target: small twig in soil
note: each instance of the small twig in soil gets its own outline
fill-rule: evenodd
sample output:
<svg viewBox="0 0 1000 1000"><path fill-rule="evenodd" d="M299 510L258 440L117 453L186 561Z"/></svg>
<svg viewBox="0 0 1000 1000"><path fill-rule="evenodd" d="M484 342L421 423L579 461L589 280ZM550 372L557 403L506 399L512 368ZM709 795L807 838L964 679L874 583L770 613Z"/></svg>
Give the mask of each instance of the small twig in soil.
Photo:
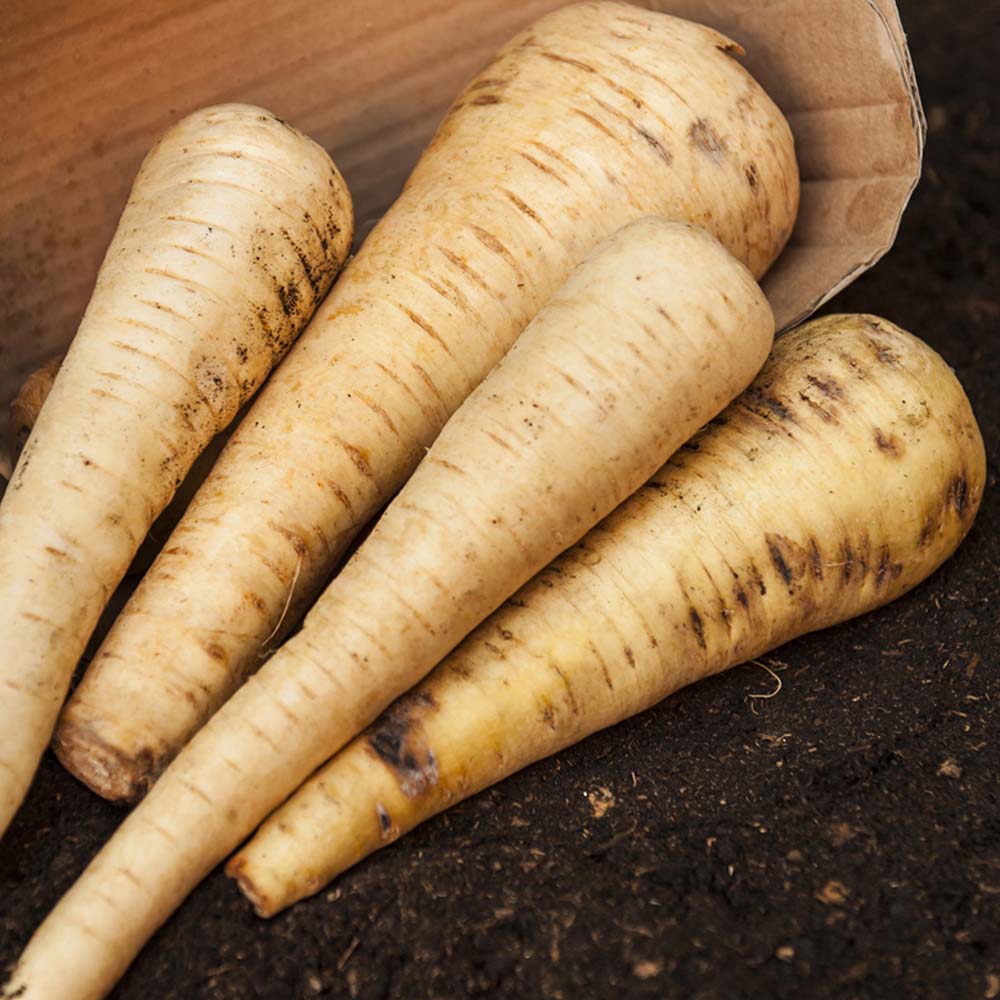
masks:
<svg viewBox="0 0 1000 1000"><path fill-rule="evenodd" d="M751 660L750 664L761 667L773 678L777 685L774 690L769 693L752 693L747 696L753 700L760 699L769 700L777 695L781 690L783 685L781 679L770 666L758 660ZM751 709L756 715L756 705L752 704Z"/></svg>
<svg viewBox="0 0 1000 1000"><path fill-rule="evenodd" d="M356 949L360 943L360 937L355 936L342 954L337 963L336 969L338 973L342 972Z"/></svg>
<svg viewBox="0 0 1000 1000"><path fill-rule="evenodd" d="M634 822L629 828L621 833L616 835L602 844L595 847L587 852L586 856L591 857L598 856L605 853L609 850L630 837L635 833L638 824Z"/></svg>

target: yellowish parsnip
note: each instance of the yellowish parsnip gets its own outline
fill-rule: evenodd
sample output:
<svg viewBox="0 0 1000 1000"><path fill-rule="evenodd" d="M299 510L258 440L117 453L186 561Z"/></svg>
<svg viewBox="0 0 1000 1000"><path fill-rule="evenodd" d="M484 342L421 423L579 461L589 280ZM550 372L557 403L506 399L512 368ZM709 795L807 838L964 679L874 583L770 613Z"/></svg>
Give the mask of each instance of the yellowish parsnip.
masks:
<svg viewBox="0 0 1000 1000"><path fill-rule="evenodd" d="M227 867L261 915L268 916L323 887L337 874L445 808L531 763L654 704L681 686L763 653L805 632L823 628L885 604L923 580L954 551L975 518L986 480L983 444L967 399L947 365L923 343L886 321L868 316L836 316L813 322L778 340L772 357L752 388L660 470L642 490L500 608L429 676L348 746L269 819Z"/></svg>

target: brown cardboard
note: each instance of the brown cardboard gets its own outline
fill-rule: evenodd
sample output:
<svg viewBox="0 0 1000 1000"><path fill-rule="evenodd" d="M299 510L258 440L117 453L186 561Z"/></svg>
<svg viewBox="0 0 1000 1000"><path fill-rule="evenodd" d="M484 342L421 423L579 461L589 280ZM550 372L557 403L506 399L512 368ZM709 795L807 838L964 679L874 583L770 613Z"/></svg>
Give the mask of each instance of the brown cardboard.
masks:
<svg viewBox="0 0 1000 1000"><path fill-rule="evenodd" d="M0 39L0 404L4 409L27 374L70 341L139 163L156 136L174 120L199 106L232 99L261 104L301 127L329 149L351 185L359 223L377 217L389 205L455 93L500 44L559 0L410 0L406 4L369 0L316 3L311 0L147 0L12 0ZM717 27L745 46L745 63L784 110L795 133L803 183L800 218L787 250L764 281L781 327L802 318L876 261L895 238L900 215L919 177L925 126L903 32L893 0L657 0L649 5Z"/></svg>

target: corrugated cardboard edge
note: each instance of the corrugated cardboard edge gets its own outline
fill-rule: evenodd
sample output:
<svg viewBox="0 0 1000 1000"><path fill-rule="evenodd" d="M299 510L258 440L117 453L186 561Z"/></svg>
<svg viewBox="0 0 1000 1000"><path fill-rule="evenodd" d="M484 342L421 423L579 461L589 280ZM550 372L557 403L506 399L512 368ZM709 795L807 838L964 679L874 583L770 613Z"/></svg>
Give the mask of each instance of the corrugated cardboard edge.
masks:
<svg viewBox="0 0 1000 1000"><path fill-rule="evenodd" d="M924 111L917 84L916 75L898 10L894 0L869 0L877 9L892 37L913 99L916 119L915 124L919 131L921 154L926 140L927 125Z"/></svg>
<svg viewBox="0 0 1000 1000"><path fill-rule="evenodd" d="M740 43L747 52L742 61L783 110L795 136L802 186L800 213L789 244L762 283L774 310L779 331L794 326L883 257L897 236L901 217L920 176L926 130L912 66L896 6L887 0L656 0L657 8L707 23Z"/></svg>
<svg viewBox="0 0 1000 1000"><path fill-rule="evenodd" d="M335 9L298 0L248 7L240 0L217 0L211 7L177 6L166 0L119 5L113 0L93 0L91 7L63 6L40 19L29 5L17 5L0 49L0 400L10 400L26 374L66 345L85 306L96 270L141 157L166 125L199 105L234 99L261 103L307 130L331 150L356 194L357 216L362 220L384 212L459 86L507 38L559 0L521 0L500 5L484 0L461 0L444 8L433 0L414 0L404 8L371 0L346 0ZM789 248L765 280L781 328L799 321L876 262L891 245L920 172L925 124L905 38L893 0L653 0L649 5L713 25L745 45L746 64L790 115L803 166L803 209ZM883 223L877 232L851 232L869 204ZM866 120L858 81L877 92L876 111ZM888 168L866 157L872 136L886 149ZM870 161L871 174L845 178L857 164ZM892 184L881 184L878 169L893 172Z"/></svg>
<svg viewBox="0 0 1000 1000"><path fill-rule="evenodd" d="M911 57L897 7L891 0L867 0L881 19L894 44L902 76L911 98L911 118L917 143L917 162L912 182L898 209L897 217L888 242L865 261L860 262L808 308L785 325L783 330L796 326L879 261L892 246L897 238L903 214L920 180L923 155L926 142L927 123Z"/></svg>

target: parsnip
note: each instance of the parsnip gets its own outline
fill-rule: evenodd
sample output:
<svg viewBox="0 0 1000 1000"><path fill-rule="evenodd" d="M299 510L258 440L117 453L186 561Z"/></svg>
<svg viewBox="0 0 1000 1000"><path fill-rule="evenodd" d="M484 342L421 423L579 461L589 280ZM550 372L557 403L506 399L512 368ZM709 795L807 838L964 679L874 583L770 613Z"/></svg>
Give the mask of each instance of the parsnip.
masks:
<svg viewBox="0 0 1000 1000"><path fill-rule="evenodd" d="M213 438L198 455L167 505L152 524L129 565L126 577L141 577L151 565L163 544L179 521L198 488L208 475L229 436L228 428ZM64 355L57 355L50 359L27 377L10 408L10 447L15 461L23 448L59 371ZM134 587L134 581L124 585ZM233 419L239 421L239 414Z"/></svg>
<svg viewBox="0 0 1000 1000"><path fill-rule="evenodd" d="M194 113L170 129L145 158L98 276L93 296L0 505L0 832L5 828L21 800L53 728L73 670L105 604L146 533L201 450L257 388L311 315L349 249L352 226L349 198L338 171L322 149L265 110L244 105L224 105Z"/></svg>
<svg viewBox="0 0 1000 1000"><path fill-rule="evenodd" d="M503 606L438 667L426 682L399 700L366 734L351 743L271 817L227 867L262 916L272 915L448 806L591 733L645 709L685 684L761 654L806 631L826 627L884 604L920 582L954 551L975 517L985 479L983 443L966 398L950 370L927 346L885 321L860 315L820 319L782 338L756 384L663 468L646 487Z"/></svg>
<svg viewBox="0 0 1000 1000"><path fill-rule="evenodd" d="M460 94L396 204L373 231L307 331L240 426L201 491L110 634L61 718L56 749L68 768L107 798L137 799L184 743L261 662L264 645L273 646L307 607L357 531L403 483L449 417L581 259L606 235L649 213L700 223L759 277L774 259L790 233L797 207L798 181L790 133L782 115L738 62L739 46L707 28L624 4L593 1L548 14L513 40Z"/></svg>
<svg viewBox="0 0 1000 1000"><path fill-rule="evenodd" d="M96 997L111 986L139 947L203 875L322 762L437 663L463 636L531 576L643 483L671 451L747 384L764 361L773 333L773 316L753 277L710 236L692 226L644 218L599 245L529 325L510 352L458 410L370 535L312 609L299 632L196 735L37 932L12 979L10 992L24 988L23 999Z"/></svg>

